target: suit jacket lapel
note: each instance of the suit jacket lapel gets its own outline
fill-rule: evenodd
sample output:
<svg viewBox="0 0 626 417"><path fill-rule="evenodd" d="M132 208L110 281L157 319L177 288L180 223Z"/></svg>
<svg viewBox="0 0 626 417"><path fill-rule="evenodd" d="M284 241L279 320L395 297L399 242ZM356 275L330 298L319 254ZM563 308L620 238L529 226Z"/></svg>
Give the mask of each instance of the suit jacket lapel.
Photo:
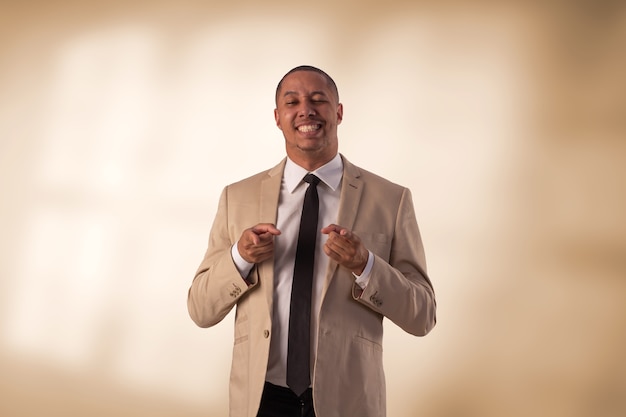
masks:
<svg viewBox="0 0 626 417"><path fill-rule="evenodd" d="M341 187L341 191L337 221L338 225L351 230L355 222L360 202L363 189L363 182L360 178L360 172L358 168L341 155L343 162L343 173ZM327 270L323 292L322 300L331 281L335 274L338 265L335 261L330 261Z"/></svg>
<svg viewBox="0 0 626 417"><path fill-rule="evenodd" d="M286 161L286 158L276 166L268 171L268 175L262 180L259 199L259 218L261 223L269 223L276 224L278 203L282 178ZM273 259L263 262L259 266L259 279L263 280L263 286L270 313L272 311L274 266Z"/></svg>
<svg viewBox="0 0 626 417"><path fill-rule="evenodd" d="M341 193L339 205L337 224L351 230L354 224L357 214L363 189L363 184L360 178L360 173L359 169L342 156L344 167L343 172Z"/></svg>

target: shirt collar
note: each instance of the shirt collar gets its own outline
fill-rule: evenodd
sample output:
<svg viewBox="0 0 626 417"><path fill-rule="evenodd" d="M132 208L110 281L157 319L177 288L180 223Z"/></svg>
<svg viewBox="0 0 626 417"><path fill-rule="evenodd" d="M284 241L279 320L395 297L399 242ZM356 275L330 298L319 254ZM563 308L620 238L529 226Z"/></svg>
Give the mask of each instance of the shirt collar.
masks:
<svg viewBox="0 0 626 417"><path fill-rule="evenodd" d="M343 172L343 161L338 153L333 159L321 167L311 172L317 176L323 182L334 191L339 187ZM284 171L283 178L287 189L291 194L302 181L304 177L309 171L298 165L289 158L287 160Z"/></svg>

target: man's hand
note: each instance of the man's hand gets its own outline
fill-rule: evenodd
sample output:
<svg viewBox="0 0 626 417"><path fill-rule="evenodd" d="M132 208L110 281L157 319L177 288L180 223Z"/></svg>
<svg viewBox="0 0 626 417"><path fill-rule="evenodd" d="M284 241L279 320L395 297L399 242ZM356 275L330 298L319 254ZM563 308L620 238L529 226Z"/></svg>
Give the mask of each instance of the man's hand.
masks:
<svg viewBox="0 0 626 417"><path fill-rule="evenodd" d="M362 243L360 238L349 230L335 224L331 224L320 231L328 235L328 239L323 248L325 253L334 261L358 275L361 275L367 263L369 252Z"/></svg>
<svg viewBox="0 0 626 417"><path fill-rule="evenodd" d="M274 247L274 236L282 234L273 224L265 223L261 223L251 228L244 230L240 238L237 243L237 248L239 253L243 259L250 263L259 263L268 259L273 255Z"/></svg>

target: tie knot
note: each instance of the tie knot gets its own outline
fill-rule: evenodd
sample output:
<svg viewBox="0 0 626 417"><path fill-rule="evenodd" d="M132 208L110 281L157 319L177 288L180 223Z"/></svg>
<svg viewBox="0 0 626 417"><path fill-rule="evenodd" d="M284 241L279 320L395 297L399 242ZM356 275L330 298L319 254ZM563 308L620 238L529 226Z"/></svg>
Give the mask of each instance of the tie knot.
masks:
<svg viewBox="0 0 626 417"><path fill-rule="evenodd" d="M316 175L309 173L302 179L306 182L312 185L317 186L317 185L320 181L320 177L319 179Z"/></svg>

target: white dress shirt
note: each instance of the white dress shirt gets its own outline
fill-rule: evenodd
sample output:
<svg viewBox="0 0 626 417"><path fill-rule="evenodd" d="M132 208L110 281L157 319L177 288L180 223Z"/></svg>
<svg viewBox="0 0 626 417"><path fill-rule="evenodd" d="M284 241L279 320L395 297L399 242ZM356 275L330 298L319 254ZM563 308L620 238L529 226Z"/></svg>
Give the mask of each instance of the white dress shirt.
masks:
<svg viewBox="0 0 626 417"><path fill-rule="evenodd" d="M286 164L281 184L276 227L282 233L274 238L274 295L272 325L272 334L266 380L276 385L286 386L286 370L290 305L295 256L304 196L308 185L302 180L309 172L288 158ZM312 172L321 180L317 187L319 198L318 230L337 221L343 170L343 163L338 153L330 162ZM316 241L312 295L311 330L311 340L312 370L316 351L318 319L325 274L330 260L322 250L328 236L320 232ZM231 251L233 259L242 277L246 278L254 265L244 260L234 244ZM367 285L374 258L370 252L366 268L360 276L355 276L357 284L363 289Z"/></svg>

